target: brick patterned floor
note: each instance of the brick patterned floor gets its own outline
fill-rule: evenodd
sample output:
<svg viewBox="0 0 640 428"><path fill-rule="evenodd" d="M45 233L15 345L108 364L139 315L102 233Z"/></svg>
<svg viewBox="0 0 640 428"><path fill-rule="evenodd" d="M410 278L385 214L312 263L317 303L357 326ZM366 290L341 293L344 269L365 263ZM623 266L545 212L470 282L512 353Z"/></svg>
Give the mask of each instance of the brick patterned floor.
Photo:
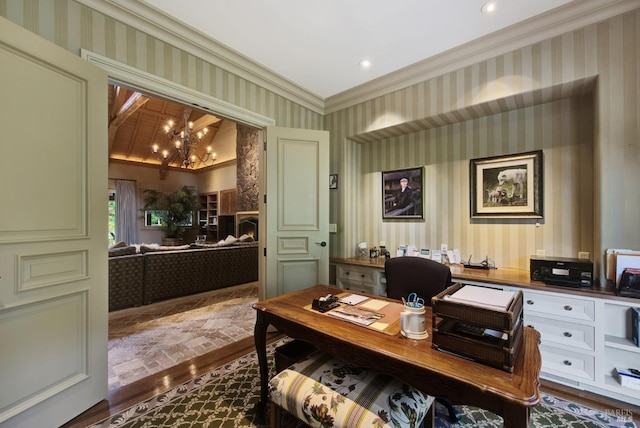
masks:
<svg viewBox="0 0 640 428"><path fill-rule="evenodd" d="M255 312L251 305L257 301L258 291L257 282L241 285L138 307L116 311L109 313L108 374L109 390L128 384L193 357L198 356L252 335L255 322Z"/></svg>

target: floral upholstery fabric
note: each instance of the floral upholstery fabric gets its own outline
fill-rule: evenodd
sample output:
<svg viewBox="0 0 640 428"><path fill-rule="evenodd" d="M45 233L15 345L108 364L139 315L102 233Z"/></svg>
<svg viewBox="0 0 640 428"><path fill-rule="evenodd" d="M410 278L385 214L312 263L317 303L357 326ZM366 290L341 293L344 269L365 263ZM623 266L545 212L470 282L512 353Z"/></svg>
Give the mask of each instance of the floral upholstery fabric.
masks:
<svg viewBox="0 0 640 428"><path fill-rule="evenodd" d="M389 376L349 365L319 350L289 367L272 378L269 383L269 393L271 401L310 426L323 428L334 427L408 428L419 427L435 399Z"/></svg>

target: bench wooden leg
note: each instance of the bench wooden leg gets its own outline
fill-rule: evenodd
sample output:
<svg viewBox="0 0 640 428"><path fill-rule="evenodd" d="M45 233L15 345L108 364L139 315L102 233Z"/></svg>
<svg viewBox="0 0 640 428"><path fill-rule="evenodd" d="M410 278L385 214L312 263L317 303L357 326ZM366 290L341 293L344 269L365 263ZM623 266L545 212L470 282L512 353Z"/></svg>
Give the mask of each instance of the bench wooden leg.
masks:
<svg viewBox="0 0 640 428"><path fill-rule="evenodd" d="M423 420L422 425L423 428L431 428L435 427L435 409L436 403L434 402L430 407L428 411L428 412Z"/></svg>
<svg viewBox="0 0 640 428"><path fill-rule="evenodd" d="M269 400L270 405L269 412L269 428L280 428L281 424L282 417L282 413L280 407L271 401Z"/></svg>

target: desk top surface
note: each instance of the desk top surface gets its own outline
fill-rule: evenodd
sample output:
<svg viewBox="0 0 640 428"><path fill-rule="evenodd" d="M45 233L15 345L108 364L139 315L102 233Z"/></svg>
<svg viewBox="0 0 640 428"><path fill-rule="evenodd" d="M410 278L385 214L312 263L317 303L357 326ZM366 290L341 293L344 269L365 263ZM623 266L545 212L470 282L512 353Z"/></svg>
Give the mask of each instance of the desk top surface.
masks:
<svg viewBox="0 0 640 428"><path fill-rule="evenodd" d="M592 297L600 297L624 300L629 300L616 296L613 290L609 288L602 288L597 286L576 288L553 286L547 285L543 282L531 280L529 271L505 268L491 269L486 270L482 269L466 269L460 264L449 265L454 281L472 281L534 289L576 295L582 295ZM336 264L342 264L379 269L384 271L384 266L386 259L382 257L374 258L363 258L354 257L350 258L331 258L330 262Z"/></svg>
<svg viewBox="0 0 640 428"><path fill-rule="evenodd" d="M539 400L539 377L541 358L538 347L540 336L538 332L528 327L524 327L524 340L512 373L504 371L441 352L432 348L432 325L431 308L427 306L426 321L429 338L425 340L406 339L401 334L389 335L362 327L346 321L304 309L313 299L330 294L338 294L345 291L329 285L318 285L313 287L255 303L254 308L261 313L259 318L263 318L292 337L306 340L348 362L391 374L430 393L438 393L456 402L464 402L474 396L482 402L484 394L492 399L506 401L528 407L536 405ZM376 299L387 299L379 296L370 296Z"/></svg>

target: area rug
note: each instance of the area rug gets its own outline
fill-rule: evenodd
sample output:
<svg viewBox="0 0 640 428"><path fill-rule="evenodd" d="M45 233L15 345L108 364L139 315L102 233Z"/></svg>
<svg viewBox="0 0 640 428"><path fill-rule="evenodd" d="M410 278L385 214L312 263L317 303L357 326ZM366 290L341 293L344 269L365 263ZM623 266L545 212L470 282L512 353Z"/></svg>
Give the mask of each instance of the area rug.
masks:
<svg viewBox="0 0 640 428"><path fill-rule="evenodd" d="M92 425L91 428L121 427L126 428L160 427L202 428L232 427L237 428L267 428L265 417L255 413L255 406L258 401L260 388L260 380L256 353L252 352L150 399L142 402L118 414ZM530 426L538 428L559 427L636 427L634 422L608 415L597 410L575 404L547 394L543 394L541 403L532 410ZM494 414L484 410L467 406L458 406L462 417L458 424L450 424L446 419L446 410L438 404L436 408L436 427L461 427L465 428L480 427L502 427L502 419ZM268 358L272 360L275 347L284 343L288 339L283 339L268 346ZM274 368L270 360L269 367Z"/></svg>

